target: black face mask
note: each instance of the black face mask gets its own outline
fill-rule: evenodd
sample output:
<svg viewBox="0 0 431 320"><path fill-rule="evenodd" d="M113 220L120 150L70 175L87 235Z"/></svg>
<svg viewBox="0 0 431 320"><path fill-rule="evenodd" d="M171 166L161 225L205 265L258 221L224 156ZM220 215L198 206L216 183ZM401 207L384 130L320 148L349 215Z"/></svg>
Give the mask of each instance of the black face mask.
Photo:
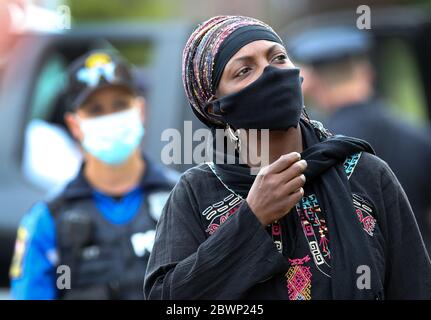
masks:
<svg viewBox="0 0 431 320"><path fill-rule="evenodd" d="M208 113L213 117L227 124L235 129L258 129L285 130L298 125L303 107L303 100L301 87L302 79L299 75L299 69L282 69L269 65L264 70L261 76L251 84L238 92L210 102L207 104L207 108L212 104L214 113Z"/></svg>

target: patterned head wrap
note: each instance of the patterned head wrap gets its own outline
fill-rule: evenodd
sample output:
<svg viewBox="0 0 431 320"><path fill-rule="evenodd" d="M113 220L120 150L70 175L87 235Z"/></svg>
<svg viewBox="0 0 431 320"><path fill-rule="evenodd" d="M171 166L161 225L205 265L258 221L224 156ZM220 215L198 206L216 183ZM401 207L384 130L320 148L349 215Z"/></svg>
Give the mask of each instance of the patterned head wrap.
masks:
<svg viewBox="0 0 431 320"><path fill-rule="evenodd" d="M253 41L260 40L269 40L284 44L279 36L275 33L271 27L260 21L252 18L240 16L216 16L200 24L191 35L187 42L183 52L182 75L184 88L192 109L196 115L202 122L211 127L224 125L209 116L204 109L206 105L214 95L221 77L222 72L227 62L241 47Z"/></svg>

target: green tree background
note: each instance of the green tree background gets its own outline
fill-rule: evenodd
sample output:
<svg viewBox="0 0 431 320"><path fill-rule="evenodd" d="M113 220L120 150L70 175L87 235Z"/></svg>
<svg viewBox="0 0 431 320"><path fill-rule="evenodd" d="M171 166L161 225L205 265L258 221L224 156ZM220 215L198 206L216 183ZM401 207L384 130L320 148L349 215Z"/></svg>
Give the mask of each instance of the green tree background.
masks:
<svg viewBox="0 0 431 320"><path fill-rule="evenodd" d="M69 0L68 3L73 13L74 22L78 23L82 22L113 21L123 22L126 21L139 21L140 19L153 20L157 20L170 18L174 18L181 1L163 0L116 0L102 1L80 0Z"/></svg>

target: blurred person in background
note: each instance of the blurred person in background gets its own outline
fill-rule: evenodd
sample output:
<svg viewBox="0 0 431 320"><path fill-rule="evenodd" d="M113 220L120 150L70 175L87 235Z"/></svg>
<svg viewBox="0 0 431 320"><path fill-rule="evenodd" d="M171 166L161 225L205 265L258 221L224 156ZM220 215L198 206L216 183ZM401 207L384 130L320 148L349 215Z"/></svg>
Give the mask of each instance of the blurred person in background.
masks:
<svg viewBox="0 0 431 320"><path fill-rule="evenodd" d="M168 195L177 180L177 173L153 162L141 152L141 142L144 135L145 99L139 95L132 80L131 69L125 60L118 54L106 51L92 51L72 62L68 70L69 79L65 95L68 109L65 115L65 121L69 130L82 147L84 162L78 174L55 198L38 203L24 216L17 233L15 252L10 271L12 297L18 299L142 299L144 274L153 243L156 224ZM70 268L70 288L62 290L57 285L57 268L60 264Z"/></svg>
<svg viewBox="0 0 431 320"><path fill-rule="evenodd" d="M295 61L301 65L301 71L305 79L303 86L304 95L310 97L313 101L317 110L323 113L326 118L325 125L331 132L360 138L369 142L375 150L377 155L386 161L399 179L408 196L427 247L431 250L431 164L431 139L427 133L400 120L391 115L388 107L378 96L374 89L375 72L370 62L369 51L372 43L366 32L357 29L341 26L334 26L307 30L289 40L289 51Z"/></svg>
<svg viewBox="0 0 431 320"><path fill-rule="evenodd" d="M303 106L300 71L290 60L283 42L270 26L253 18L238 16L216 16L200 24L189 37L183 52L183 84L193 112L208 128L225 130L237 151L234 164L207 162L186 171L171 193L158 224L154 246L148 265L145 283L145 294L147 299L283 299L298 300L321 299L426 299L431 297L431 264L407 198L397 179L386 163L377 157L368 143L358 138L331 135L320 123L309 118ZM260 168L247 159L252 148L258 149L262 144L247 143L246 137L259 129L268 129L268 165L261 168L257 176L252 174L251 168ZM360 268L368 269L367 284L361 284ZM216 147L216 152L225 153Z"/></svg>
<svg viewBox="0 0 431 320"><path fill-rule="evenodd" d="M67 128L64 118L67 107L67 97L61 84L65 83L65 72L67 65L62 56L52 55L42 70L36 83L38 87L31 108L30 120L25 129L22 167L25 177L35 185L40 187L53 195L63 189L67 183L77 175L82 163L82 153L79 144ZM149 87L146 71L135 67L131 70L135 88L138 90L137 94L145 97ZM109 42L94 42L94 50L116 50ZM60 84L53 89L53 84Z"/></svg>

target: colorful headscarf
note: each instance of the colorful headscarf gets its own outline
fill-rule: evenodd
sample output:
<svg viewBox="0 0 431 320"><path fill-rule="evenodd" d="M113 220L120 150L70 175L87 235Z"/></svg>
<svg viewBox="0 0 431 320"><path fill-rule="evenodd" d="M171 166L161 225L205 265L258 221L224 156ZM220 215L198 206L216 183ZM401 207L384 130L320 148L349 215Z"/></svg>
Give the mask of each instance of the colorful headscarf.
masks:
<svg viewBox="0 0 431 320"><path fill-rule="evenodd" d="M249 17L239 16L216 16L206 21L199 25L189 38L184 49L183 54L182 74L185 91L193 111L200 120L209 126L223 126L207 114L204 109L206 105L214 95L217 85L226 62L216 70L215 65L220 50L234 32L240 29L246 31L253 31L253 39L249 37L246 41L242 36L242 45L255 40L271 40L282 44L282 41L270 26L258 20ZM231 56L235 53L231 50L225 58Z"/></svg>

